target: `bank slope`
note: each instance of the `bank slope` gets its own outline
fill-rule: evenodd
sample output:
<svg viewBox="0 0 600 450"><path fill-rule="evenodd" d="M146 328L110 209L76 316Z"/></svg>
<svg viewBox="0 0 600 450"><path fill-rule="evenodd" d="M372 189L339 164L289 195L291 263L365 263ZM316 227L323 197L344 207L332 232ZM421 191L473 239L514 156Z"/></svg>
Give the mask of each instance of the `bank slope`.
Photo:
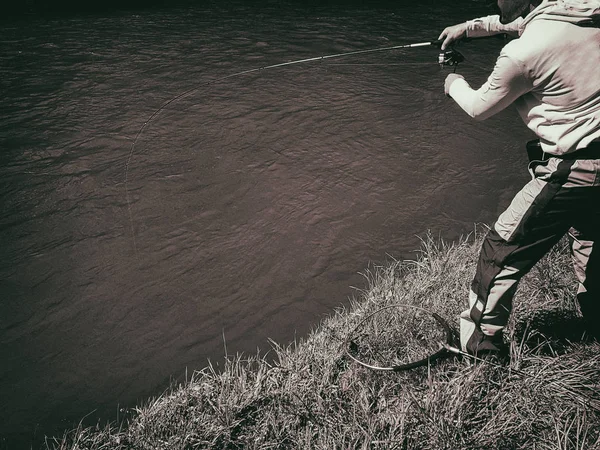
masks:
<svg viewBox="0 0 600 450"><path fill-rule="evenodd" d="M233 357L216 367L208 367L194 373L191 379L134 410L126 424L74 429L59 440L48 441L47 448L64 449L407 449L600 449L600 345L585 338L575 298L576 285L565 240L533 269L519 287L508 332L511 345L511 365L500 368L451 357L426 367L398 373L371 372L346 357L344 341L362 317L387 305L402 303L419 305L439 314L457 327L457 316L464 308L482 236L479 229L469 237L451 244L425 236L421 250L414 261L394 262L385 267L373 267L366 272L371 286L350 304L327 318L306 338L286 347L274 344L269 356Z"/></svg>

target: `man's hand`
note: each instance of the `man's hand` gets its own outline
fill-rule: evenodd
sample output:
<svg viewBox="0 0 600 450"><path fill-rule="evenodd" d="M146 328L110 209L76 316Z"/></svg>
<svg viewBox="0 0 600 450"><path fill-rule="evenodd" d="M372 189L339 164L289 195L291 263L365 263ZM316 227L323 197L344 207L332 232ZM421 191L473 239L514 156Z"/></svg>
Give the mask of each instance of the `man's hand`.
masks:
<svg viewBox="0 0 600 450"><path fill-rule="evenodd" d="M439 36L438 40L443 40L441 47L442 50L444 50L453 42L461 39L466 36L467 28L466 23L461 23L456 25L445 28Z"/></svg>
<svg viewBox="0 0 600 450"><path fill-rule="evenodd" d="M461 75L455 73L451 73L446 77L444 89L446 96L449 96L449 92L451 84L458 79L463 79L465 78Z"/></svg>

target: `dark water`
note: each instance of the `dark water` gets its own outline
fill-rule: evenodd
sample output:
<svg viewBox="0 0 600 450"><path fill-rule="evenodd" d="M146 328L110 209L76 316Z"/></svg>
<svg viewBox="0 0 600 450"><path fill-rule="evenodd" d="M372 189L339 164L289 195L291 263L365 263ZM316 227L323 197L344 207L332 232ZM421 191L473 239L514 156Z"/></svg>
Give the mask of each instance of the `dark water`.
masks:
<svg viewBox="0 0 600 450"><path fill-rule="evenodd" d="M491 222L527 177L521 145L529 136L512 109L484 123L475 123L442 94L446 71L437 66L437 50L430 48L365 54L235 75L246 70L303 58L431 40L447 25L489 12L475 2L465 0L408 7L400 4L302 6L297 3L231 4L145 9L4 21L0 34L0 192L2 208L0 228L0 434L10 449L70 427L88 414L85 423L117 419L117 408L130 406L162 391L173 378L222 358L228 353L268 351L268 337L285 344L302 335L367 284L360 273L391 258L411 258L427 230L448 240L470 232L475 222ZM467 62L458 70L476 85L484 81L502 42L485 41L463 47ZM163 104L189 90L151 118Z"/></svg>

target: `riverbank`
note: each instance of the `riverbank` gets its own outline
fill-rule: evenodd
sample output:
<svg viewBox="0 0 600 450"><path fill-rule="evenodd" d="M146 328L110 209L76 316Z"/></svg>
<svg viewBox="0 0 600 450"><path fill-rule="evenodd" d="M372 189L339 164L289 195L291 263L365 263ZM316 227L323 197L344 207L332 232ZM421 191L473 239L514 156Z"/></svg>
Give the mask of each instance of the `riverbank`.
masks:
<svg viewBox="0 0 600 450"><path fill-rule="evenodd" d="M457 316L464 307L482 236L480 230L454 244L437 241L428 235L416 260L399 262L366 271L371 286L352 301L351 306L328 317L306 338L284 348L274 343L270 355L232 357L218 367L208 367L193 374L190 379L133 411L126 423L102 427L80 428L47 445L54 449L181 449L204 448L227 449L385 449L591 449L600 447L600 344L582 339L582 329L575 298L576 285L566 243L562 243L537 265L520 285L507 335L511 343L511 364L500 369L486 364L473 365L461 358L447 358L426 367L398 373L371 372L346 357L344 343L348 334L364 316L387 305L399 303L416 304L437 313L457 326Z"/></svg>

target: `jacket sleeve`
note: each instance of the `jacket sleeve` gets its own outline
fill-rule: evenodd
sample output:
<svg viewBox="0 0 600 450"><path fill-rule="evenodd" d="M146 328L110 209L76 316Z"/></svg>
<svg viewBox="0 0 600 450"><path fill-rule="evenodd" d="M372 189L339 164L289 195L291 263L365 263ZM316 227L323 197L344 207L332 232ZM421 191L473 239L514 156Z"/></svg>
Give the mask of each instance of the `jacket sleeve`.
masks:
<svg viewBox="0 0 600 450"><path fill-rule="evenodd" d="M527 72L521 63L505 54L501 54L497 61L493 71L486 82L477 90L473 90L463 77L457 79L449 86L449 94L465 112L477 120L484 120L506 108L522 95L533 89L533 82L525 75Z"/></svg>
<svg viewBox="0 0 600 450"><path fill-rule="evenodd" d="M472 38L482 37L505 33L514 36L518 36L521 23L524 21L521 17L508 24L501 24L499 15L492 15L484 17L475 19L466 22L467 30L467 37Z"/></svg>

